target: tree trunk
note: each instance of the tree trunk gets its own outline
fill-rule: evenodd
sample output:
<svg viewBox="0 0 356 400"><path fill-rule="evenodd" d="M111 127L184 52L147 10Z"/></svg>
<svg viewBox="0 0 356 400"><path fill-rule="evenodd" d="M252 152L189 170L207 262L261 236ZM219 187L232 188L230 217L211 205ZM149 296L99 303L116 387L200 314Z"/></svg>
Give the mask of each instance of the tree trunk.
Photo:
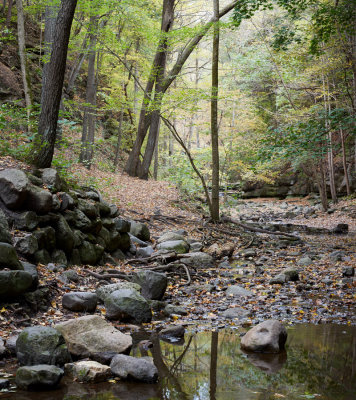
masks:
<svg viewBox="0 0 356 400"><path fill-rule="evenodd" d="M345 180L346 188L348 197L351 193L347 166L346 156L345 145L345 141L343 129L340 126L340 136L342 148L342 155L343 165Z"/></svg>
<svg viewBox="0 0 356 400"><path fill-rule="evenodd" d="M8 4L8 8L6 20L6 25L9 29L10 26L12 13L13 0L9 0Z"/></svg>
<svg viewBox="0 0 356 400"><path fill-rule="evenodd" d="M17 8L17 20L18 40L19 52L21 67L21 72L23 84L26 105L27 117L28 130L30 133L30 120L32 104L31 97L30 79L29 76L27 59L25 45L25 35L24 18L24 14L22 0L16 0Z"/></svg>
<svg viewBox="0 0 356 400"><path fill-rule="evenodd" d="M154 153L154 161L153 176L154 180L156 180L157 182L158 176L158 160L159 156L158 139L156 142L156 145Z"/></svg>
<svg viewBox="0 0 356 400"><path fill-rule="evenodd" d="M34 162L37 167L42 168L50 167L53 157L59 109L62 92L70 33L72 23L77 2L77 0L62 0L60 10L57 18L51 56L47 72L47 79L44 87L42 91L43 95L39 120L38 133L35 142L35 149Z"/></svg>
<svg viewBox="0 0 356 400"><path fill-rule="evenodd" d="M96 58L96 51L97 29L98 21L97 16L92 16L90 19L90 48L88 58L88 71L86 93L86 105L84 110L83 125L81 144L80 162L89 170L92 162L93 154L94 138L95 134L96 92L97 89L96 84L96 74L95 70Z"/></svg>
<svg viewBox="0 0 356 400"><path fill-rule="evenodd" d="M209 400L216 400L217 380L217 372L218 350L218 331L214 331L212 332L211 333L211 343L210 364L210 381Z"/></svg>
<svg viewBox="0 0 356 400"><path fill-rule="evenodd" d="M157 130L159 127L159 118L162 95L162 83L166 62L168 43L168 39L167 35L173 23L174 13L174 0L163 0L163 4L161 30L161 36L153 63L151 69L149 78L147 83L141 108L137 134L136 140L126 165L125 170L130 176L138 176L147 180L148 171L152 158L156 142ZM144 139L145 139L147 130L151 123L154 127L151 127L147 146L146 147L143 165L140 167L139 157ZM151 113L147 113L147 109L152 100L151 95L155 85L155 94L153 99L154 103L154 109L153 113L156 114L151 120Z"/></svg>
<svg viewBox="0 0 356 400"><path fill-rule="evenodd" d="M114 171L116 170L118 163L121 145L122 135L122 131L123 113L124 108L122 104L120 112L119 126L118 133L117 147L116 145L114 164Z"/></svg>
<svg viewBox="0 0 356 400"><path fill-rule="evenodd" d="M125 169L128 174L132 176L138 176L140 160L139 158L142 146L147 133L148 127L150 126L152 113L147 111L149 105L152 100L151 95L154 84L157 77L157 68L160 64L160 50L165 39L166 34L161 40L153 63L145 91L145 96L142 104L136 140L129 156ZM188 41L183 50L179 55L176 62L162 83L161 92L163 96L180 72L185 62L201 40L209 30L213 23L214 18L211 18L201 29L197 35ZM222 9L219 15L219 19L234 8L239 0L235 0ZM152 135L157 135L157 132L152 131ZM155 106L155 110L159 113L160 111Z"/></svg>
<svg viewBox="0 0 356 400"><path fill-rule="evenodd" d="M84 61L88 53L89 49L87 46L88 35L86 35L83 41L82 46L82 50L80 54L79 54L75 63L72 69L68 80L68 84L66 88L65 87L65 91L68 95L70 93L74 87L75 81L78 76Z"/></svg>
<svg viewBox="0 0 356 400"><path fill-rule="evenodd" d="M214 12L214 26L213 39L212 62L212 77L211 100L211 135L212 157L212 184L211 207L210 213L213 221L219 221L219 148L218 137L219 139L218 130L218 92L219 78L218 73L219 51L219 0L213 0Z"/></svg>

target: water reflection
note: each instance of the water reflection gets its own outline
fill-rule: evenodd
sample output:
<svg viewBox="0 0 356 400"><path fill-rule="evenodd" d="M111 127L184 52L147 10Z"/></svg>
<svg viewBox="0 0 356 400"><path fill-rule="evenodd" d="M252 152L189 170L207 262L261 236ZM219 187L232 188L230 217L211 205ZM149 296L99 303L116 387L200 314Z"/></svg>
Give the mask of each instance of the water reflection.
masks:
<svg viewBox="0 0 356 400"><path fill-rule="evenodd" d="M240 350L240 338L237 331L224 330L219 332L206 332L193 335L186 335L184 345L173 344L161 341L157 335L149 336L154 347L138 346L134 350L134 356L152 355L160 375L159 384L152 385L120 382L115 384L86 385L70 382L63 385L60 389L50 393L31 393L19 392L15 394L9 394L5 398L20 400L79 400L83 399L98 400L109 400L113 399L128 400L268 400L284 398L291 400L310 398L325 400L354 400L356 396L356 328L333 325L300 325L288 330L287 352L275 355L245 354ZM141 335L138 341L147 340L147 335Z"/></svg>

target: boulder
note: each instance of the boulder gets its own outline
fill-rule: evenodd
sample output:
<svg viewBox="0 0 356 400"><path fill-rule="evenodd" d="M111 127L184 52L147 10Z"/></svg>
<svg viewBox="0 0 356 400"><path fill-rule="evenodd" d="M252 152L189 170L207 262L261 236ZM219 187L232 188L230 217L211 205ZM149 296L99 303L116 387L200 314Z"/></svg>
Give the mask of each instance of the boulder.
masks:
<svg viewBox="0 0 356 400"><path fill-rule="evenodd" d="M21 365L30 365L45 364L62 366L66 363L71 361L69 353L63 337L56 329L44 326L33 326L35 327L25 328L20 334L16 343L16 350L18 361Z"/></svg>
<svg viewBox="0 0 356 400"><path fill-rule="evenodd" d="M129 289L120 289L113 292L105 298L106 318L118 320L126 319L132 320L137 323L146 323L151 321L152 317L151 309L146 299L135 290Z"/></svg>
<svg viewBox="0 0 356 400"><path fill-rule="evenodd" d="M188 313L186 309L180 306L173 305L171 304L167 304L164 309L164 314L167 316L176 315L180 315L184 316L189 314Z"/></svg>
<svg viewBox="0 0 356 400"><path fill-rule="evenodd" d="M120 249L123 251L127 251L130 249L131 243L130 237L128 233L120 233L119 249Z"/></svg>
<svg viewBox="0 0 356 400"><path fill-rule="evenodd" d="M11 244L0 242L0 267L1 269L6 268L17 270L23 270L22 264L21 264L19 260L15 249Z"/></svg>
<svg viewBox="0 0 356 400"><path fill-rule="evenodd" d="M131 226L131 222L122 218L116 217L114 220L116 230L121 233L129 233L130 231Z"/></svg>
<svg viewBox="0 0 356 400"><path fill-rule="evenodd" d="M114 352L109 351L105 352L99 352L91 355L91 358L101 364L108 365L110 365L112 358L118 353Z"/></svg>
<svg viewBox="0 0 356 400"><path fill-rule="evenodd" d="M57 192L61 190L61 180L58 173L56 169L52 168L46 168L42 170L42 172L41 176L43 184L49 188L52 192Z"/></svg>
<svg viewBox="0 0 356 400"><path fill-rule="evenodd" d="M132 345L132 340L131 336L123 334L98 315L90 315L77 318L58 324L55 327L64 337L68 346L70 353L79 357L88 357L96 353L109 351L119 353L121 353L129 351Z"/></svg>
<svg viewBox="0 0 356 400"><path fill-rule="evenodd" d="M17 296L24 293L29 290L30 290L33 284L33 280L31 274L27 272L20 270L14 271L0 271L0 297L10 297Z"/></svg>
<svg viewBox="0 0 356 400"><path fill-rule="evenodd" d="M131 220L130 232L131 234L141 240L145 241L149 241L150 239L150 233L147 225L143 223L132 221Z"/></svg>
<svg viewBox="0 0 356 400"><path fill-rule="evenodd" d="M31 258L35 253L38 249L38 242L34 234L26 234L25 236L19 237L14 238L14 245L17 251L17 252L21 254L27 258Z"/></svg>
<svg viewBox="0 0 356 400"><path fill-rule="evenodd" d="M88 232L90 229L92 224L91 220L79 209L77 208L73 211L74 221L74 226L78 229L84 232Z"/></svg>
<svg viewBox="0 0 356 400"><path fill-rule="evenodd" d="M6 169L0 172L0 197L8 209L19 209L27 198L28 191L29 181L26 175L23 171L15 169Z"/></svg>
<svg viewBox="0 0 356 400"><path fill-rule="evenodd" d="M107 296L114 292L114 291L122 289L129 289L134 290L140 293L141 289L140 285L136 283L128 282L117 282L119 283L108 284L110 285L105 285L100 287L96 289L96 294L98 298L101 302L104 302Z"/></svg>
<svg viewBox="0 0 356 400"><path fill-rule="evenodd" d="M56 225L56 241L57 245L59 248L64 250L67 255L68 255L72 252L74 245L75 238L73 233L67 222L63 216L60 216L60 217Z"/></svg>
<svg viewBox="0 0 356 400"><path fill-rule="evenodd" d="M16 354L16 344L19 334L19 333L14 332L16 333L12 333L6 340L5 346L7 350L10 354L15 356Z"/></svg>
<svg viewBox="0 0 356 400"><path fill-rule="evenodd" d="M77 312L87 312L91 313L96 310L97 302L97 296L95 293L85 292L70 292L64 294L62 298L62 303L63 307L69 310Z"/></svg>
<svg viewBox="0 0 356 400"><path fill-rule="evenodd" d="M188 254L185 257L179 261L183 263L183 264L196 268L203 268L201 269L212 267L213 265L213 257L210 255L206 253L202 252L193 252Z"/></svg>
<svg viewBox="0 0 356 400"><path fill-rule="evenodd" d="M88 218L93 219L97 219L95 218L99 217L99 212L97 208L93 203L88 200L82 199L78 199L78 209L85 214Z"/></svg>
<svg viewBox="0 0 356 400"><path fill-rule="evenodd" d="M0 390L4 389L8 389L10 386L10 381L7 379L0 379Z"/></svg>
<svg viewBox="0 0 356 400"><path fill-rule="evenodd" d="M121 379L130 379L147 383L155 383L158 379L158 371L153 362L143 358L137 358L120 354L114 357L111 362L110 367L113 374Z"/></svg>
<svg viewBox="0 0 356 400"><path fill-rule="evenodd" d="M52 252L51 257L52 262L57 264L66 265L68 264L67 258L65 253L63 250L57 249Z"/></svg>
<svg viewBox="0 0 356 400"><path fill-rule="evenodd" d="M113 218L113 216L111 214L111 210L110 206L107 202L103 201L99 202L98 201L95 205L97 208L100 216L103 217L109 217Z"/></svg>
<svg viewBox="0 0 356 400"><path fill-rule="evenodd" d="M84 241L82 245L78 248L80 257L83 264L94 265L95 265L98 259L98 256L96 252L95 246L87 241Z"/></svg>
<svg viewBox="0 0 356 400"><path fill-rule="evenodd" d="M76 271L72 269L68 269L70 270L63 271L61 275L60 275L58 279L62 280L60 281L67 284L70 282L78 283L80 278Z"/></svg>
<svg viewBox="0 0 356 400"><path fill-rule="evenodd" d="M188 243L184 240L175 240L173 241L166 241L161 243L157 245L157 249L160 250L164 250L173 251L178 254L182 254L190 252L189 251L189 247Z"/></svg>
<svg viewBox="0 0 356 400"><path fill-rule="evenodd" d="M12 243L12 240L9 228L8 222L2 210L0 208L0 242L2 242L10 244Z"/></svg>
<svg viewBox="0 0 356 400"><path fill-rule="evenodd" d="M47 390L52 389L58 385L63 375L63 370L59 368L52 365L37 365L33 366L27 366L18 368L16 372L16 384L19 389L26 390Z"/></svg>
<svg viewBox="0 0 356 400"><path fill-rule="evenodd" d="M166 274L148 270L142 270L137 272L134 276L133 281L141 286L142 290L141 291L142 296L147 299L154 300L161 300L165 293L167 286L168 282Z"/></svg>
<svg viewBox="0 0 356 400"><path fill-rule="evenodd" d="M284 350L285 343L287 339L287 332L285 328L279 321L275 320L267 320L257 325L247 332L245 336L241 340L241 349L246 351L257 352L274 353L278 353Z"/></svg>
<svg viewBox="0 0 356 400"><path fill-rule="evenodd" d="M83 383L97 383L106 381L111 375L111 370L109 366L101 364L95 361L80 361L73 363L69 363L65 365L64 370L66 375L70 375L76 381Z"/></svg>
<svg viewBox="0 0 356 400"><path fill-rule="evenodd" d="M172 342L176 339L180 339L184 337L185 331L185 330L184 326L180 325L172 325L174 326L169 326L165 328L160 331L159 336L164 339L167 339Z"/></svg>
<svg viewBox="0 0 356 400"><path fill-rule="evenodd" d="M304 256L306 257L303 257L297 261L297 265L302 266L308 266L312 264L312 259L308 256Z"/></svg>
<svg viewBox="0 0 356 400"><path fill-rule="evenodd" d="M52 194L48 191L37 187L33 185L29 185L29 188L26 200L26 208L39 214L45 214L52 210L53 203Z"/></svg>
<svg viewBox="0 0 356 400"><path fill-rule="evenodd" d="M33 236L37 239L39 249L45 249L51 252L56 248L56 234L55 229L49 226L42 228L38 229L33 232Z"/></svg>
<svg viewBox="0 0 356 400"><path fill-rule="evenodd" d="M60 211L63 212L68 209L70 210L74 208L77 202L74 199L71 195L65 192L61 192L57 194L57 195L60 201Z"/></svg>
<svg viewBox="0 0 356 400"><path fill-rule="evenodd" d="M38 226L39 222L39 218L35 212L31 211L26 211L16 216L14 220L14 228L21 230L32 231Z"/></svg>
<svg viewBox="0 0 356 400"><path fill-rule="evenodd" d="M169 241L184 240L185 240L185 237L173 231L169 231L160 236L157 240L158 245L160 243L161 243Z"/></svg>
<svg viewBox="0 0 356 400"><path fill-rule="evenodd" d="M38 273L36 265L34 265L30 263L22 261L21 261L24 271L30 273L32 277L32 284L29 290L34 290L37 288L39 281Z"/></svg>
<svg viewBox="0 0 356 400"><path fill-rule="evenodd" d="M234 307L236 308L229 308L221 313L221 316L226 319L239 319L250 316L250 312L239 307Z"/></svg>
<svg viewBox="0 0 356 400"><path fill-rule="evenodd" d="M227 288L226 293L227 296L240 297L249 297L253 296L253 293L250 291L238 285L232 285Z"/></svg>
<svg viewBox="0 0 356 400"><path fill-rule="evenodd" d="M6 350L5 344L2 338L0 336L0 359L1 359L5 356Z"/></svg>
<svg viewBox="0 0 356 400"><path fill-rule="evenodd" d="M146 247L138 248L136 252L137 257L140 258L147 258L151 256L153 254L154 250L153 250L152 246L148 246Z"/></svg>
<svg viewBox="0 0 356 400"><path fill-rule="evenodd" d="M43 265L50 263L51 259L49 252L45 249L41 249L43 250L39 250L35 253L34 258L36 262L36 263L45 264Z"/></svg>

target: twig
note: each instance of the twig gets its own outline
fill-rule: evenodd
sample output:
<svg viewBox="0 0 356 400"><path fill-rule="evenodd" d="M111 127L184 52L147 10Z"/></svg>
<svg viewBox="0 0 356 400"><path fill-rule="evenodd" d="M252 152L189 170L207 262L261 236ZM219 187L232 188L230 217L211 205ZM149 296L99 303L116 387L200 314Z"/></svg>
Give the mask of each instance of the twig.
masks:
<svg viewBox="0 0 356 400"><path fill-rule="evenodd" d="M92 271L85 269L82 271L98 279L105 279L105 280L113 278L123 279L124 280L131 281L131 277L125 274L119 273L102 274L96 273Z"/></svg>

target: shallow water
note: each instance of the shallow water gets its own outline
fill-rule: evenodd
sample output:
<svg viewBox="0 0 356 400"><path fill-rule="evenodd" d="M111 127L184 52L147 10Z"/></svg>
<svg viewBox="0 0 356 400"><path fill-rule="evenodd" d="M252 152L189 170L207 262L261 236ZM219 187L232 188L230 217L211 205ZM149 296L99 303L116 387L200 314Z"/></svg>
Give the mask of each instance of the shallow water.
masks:
<svg viewBox="0 0 356 400"><path fill-rule="evenodd" d="M240 351L240 338L238 330L221 330L217 332L203 332L195 334L185 334L185 344L172 344L153 338L153 355L160 374L160 382L154 385L121 382L90 385L66 382L57 391L42 393L29 393L23 392L0 394L0 398L23 400L78 400L82 399L101 400L109 400L113 399L128 400L256 400L289 399L356 400L356 328L339 325L317 325L305 324L289 328L286 352L278 355L247 355ZM137 347L133 352L135 356L148 355Z"/></svg>

